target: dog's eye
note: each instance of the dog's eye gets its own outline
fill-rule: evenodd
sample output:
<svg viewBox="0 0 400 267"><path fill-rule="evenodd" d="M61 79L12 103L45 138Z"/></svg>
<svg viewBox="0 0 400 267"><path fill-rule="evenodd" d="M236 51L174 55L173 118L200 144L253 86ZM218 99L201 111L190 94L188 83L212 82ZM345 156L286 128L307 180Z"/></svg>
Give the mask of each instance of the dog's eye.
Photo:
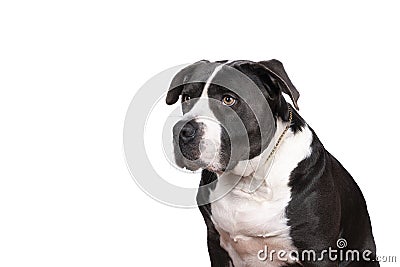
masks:
<svg viewBox="0 0 400 267"><path fill-rule="evenodd" d="M223 97L222 101L224 105L231 106L235 104L236 103L236 99L231 96L227 95Z"/></svg>
<svg viewBox="0 0 400 267"><path fill-rule="evenodd" d="M182 97L182 103L187 101L191 99L189 95L185 94L183 94Z"/></svg>

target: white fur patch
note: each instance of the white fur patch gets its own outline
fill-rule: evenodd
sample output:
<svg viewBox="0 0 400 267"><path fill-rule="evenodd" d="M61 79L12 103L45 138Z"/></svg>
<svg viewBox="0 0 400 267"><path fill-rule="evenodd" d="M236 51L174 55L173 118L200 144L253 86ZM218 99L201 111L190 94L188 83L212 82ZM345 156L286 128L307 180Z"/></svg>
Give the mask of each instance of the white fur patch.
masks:
<svg viewBox="0 0 400 267"><path fill-rule="evenodd" d="M208 168L212 170L217 170L221 169L220 159L221 135L221 125L213 118L203 118L201 117L196 119L196 122L204 124L204 133L200 142L200 160L208 164Z"/></svg>
<svg viewBox="0 0 400 267"><path fill-rule="evenodd" d="M235 266L279 266L279 262L267 264L257 259L257 252L264 248L264 244L272 246L268 249L283 249L289 251L296 250L291 241L290 231L285 214L285 210L291 198L291 191L288 185L290 174L297 166L299 162L308 157L311 153L312 134L308 126L295 134L290 129L285 135L274 157L265 162L271 150L285 127L284 123L278 120L276 133L269 146L261 155L250 160L240 162L228 175L236 176L243 173L247 176L241 178L235 188L222 198L211 203L212 219L221 237L221 246L227 250L233 261ZM249 185L257 180L260 185L255 191L250 190ZM215 190L211 192L211 200L221 186L218 182Z"/></svg>

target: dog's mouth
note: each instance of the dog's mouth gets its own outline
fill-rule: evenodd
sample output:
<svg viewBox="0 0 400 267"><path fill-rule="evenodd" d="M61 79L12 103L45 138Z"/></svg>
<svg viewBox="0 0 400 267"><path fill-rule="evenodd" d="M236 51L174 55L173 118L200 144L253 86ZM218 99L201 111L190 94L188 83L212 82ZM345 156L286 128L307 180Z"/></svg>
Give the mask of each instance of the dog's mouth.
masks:
<svg viewBox="0 0 400 267"><path fill-rule="evenodd" d="M218 161L214 160L210 161L206 161L201 158L195 160L191 160L185 157L181 158L176 158L176 162L179 167L192 171L195 171L199 169L204 169L217 173L221 173L225 171L226 167L219 163Z"/></svg>
<svg viewBox="0 0 400 267"><path fill-rule="evenodd" d="M226 170L226 166L221 160L225 158L216 146L210 141L205 140L204 142L203 140L199 142L198 146L191 145L189 146L184 146L174 143L175 158L176 164L180 167L191 171L195 171L199 169L205 169L217 173L222 173Z"/></svg>

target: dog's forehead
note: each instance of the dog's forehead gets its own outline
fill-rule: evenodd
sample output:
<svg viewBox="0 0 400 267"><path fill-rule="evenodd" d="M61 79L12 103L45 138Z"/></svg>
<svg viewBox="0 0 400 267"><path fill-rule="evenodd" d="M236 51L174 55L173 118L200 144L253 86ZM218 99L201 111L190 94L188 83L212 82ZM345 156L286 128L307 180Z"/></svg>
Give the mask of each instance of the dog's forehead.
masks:
<svg viewBox="0 0 400 267"><path fill-rule="evenodd" d="M201 64L197 64L191 68L191 71L186 73L182 81L181 81L184 86L183 92L195 95L200 95L203 91L208 89L212 84L213 88L220 89L225 88L235 93L240 97L247 96L251 99L257 98L255 96L260 94L258 86L245 74L235 68L235 62L226 61L228 62L204 62ZM178 86L179 84L173 85Z"/></svg>
<svg viewBox="0 0 400 267"><path fill-rule="evenodd" d="M218 67L222 64L221 63L213 62L208 62L201 64L197 64L190 72L186 74L183 80L183 83L206 82L209 79L216 69Z"/></svg>

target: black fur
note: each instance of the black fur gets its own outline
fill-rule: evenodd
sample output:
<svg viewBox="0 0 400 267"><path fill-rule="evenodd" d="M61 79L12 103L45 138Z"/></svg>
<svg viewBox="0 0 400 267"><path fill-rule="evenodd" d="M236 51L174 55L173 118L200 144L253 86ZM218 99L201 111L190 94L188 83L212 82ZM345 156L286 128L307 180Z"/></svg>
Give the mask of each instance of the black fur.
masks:
<svg viewBox="0 0 400 267"><path fill-rule="evenodd" d="M286 212L291 228L291 236L295 245L299 250L312 249L316 251L321 251L329 247L336 248L336 241L340 238L344 238L347 242L346 249L363 251L368 250L373 251L369 258L374 259L376 250L369 216L364 198L356 182L346 170L323 146L313 130L312 155L303 160L291 174L289 186L292 190L292 198L287 208ZM361 261L350 263L341 262L340 266L379 266L378 262L370 262ZM306 266L336 266L326 259L324 262L310 263Z"/></svg>

